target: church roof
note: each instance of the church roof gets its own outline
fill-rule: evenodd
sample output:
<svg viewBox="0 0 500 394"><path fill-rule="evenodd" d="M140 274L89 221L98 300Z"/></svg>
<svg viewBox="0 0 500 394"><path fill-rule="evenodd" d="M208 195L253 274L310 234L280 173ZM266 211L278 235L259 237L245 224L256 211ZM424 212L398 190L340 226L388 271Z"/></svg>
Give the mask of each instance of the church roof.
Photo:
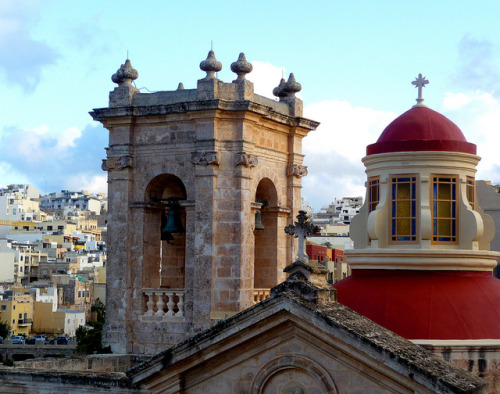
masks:
<svg viewBox="0 0 500 394"><path fill-rule="evenodd" d="M245 344L262 342L268 333L276 328L276 320L278 316L282 325L288 321L307 330L321 330L323 341L328 342L335 338L348 346L353 354L360 351L373 357L375 362L388 367L401 376L401 381L408 378L423 385L432 391L443 392L480 392L485 386L482 380L432 354L423 348L399 336L335 301L323 302L314 301L311 295L317 288L309 282L290 279L274 288L271 298L264 301L165 351L154 356L148 361L128 371L128 375L134 383L154 387L155 376L160 376L164 382L167 374L187 374L199 365L211 365L210 358L216 357L218 344L222 344L228 356L233 348L236 354L242 354L238 347ZM271 338L276 338L276 333L272 331ZM269 342L268 347L275 345Z"/></svg>
<svg viewBox="0 0 500 394"><path fill-rule="evenodd" d="M449 119L437 112L425 106L415 106L397 118L386 127L380 136L376 143L367 146L367 155L398 152L425 151L444 151L476 154L476 145L468 142L459 128Z"/></svg>
<svg viewBox="0 0 500 394"><path fill-rule="evenodd" d="M408 339L457 340L500 339L500 285L500 281L489 272L390 270L379 270L360 269L351 271L353 275L333 285L337 290L338 301L383 326Z"/></svg>

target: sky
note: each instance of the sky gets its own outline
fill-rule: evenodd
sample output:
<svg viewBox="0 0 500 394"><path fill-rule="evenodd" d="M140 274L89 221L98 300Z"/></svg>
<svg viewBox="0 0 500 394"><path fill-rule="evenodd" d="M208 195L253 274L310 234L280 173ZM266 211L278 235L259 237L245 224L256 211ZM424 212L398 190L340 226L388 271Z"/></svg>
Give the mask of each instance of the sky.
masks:
<svg viewBox="0 0 500 394"><path fill-rule="evenodd" d="M138 1L0 0L0 185L31 183L43 193L64 189L107 192L106 173L101 170L109 133L87 113L108 105L108 94L116 86L110 78L128 56L140 77L134 82L141 92L175 90L181 81L187 89L196 87L196 81L206 75L198 67L212 46L217 58L224 66L218 77L227 83L234 79L230 66L242 51L255 68L246 78L254 83L256 93L272 98L272 89L292 71L302 87L300 96L304 102L304 116L322 123L303 140L304 165L308 166L309 175L303 179L302 193L316 212L336 198L364 195L365 172L362 162L366 146L374 142L389 123L416 103L417 91L411 83L421 72L430 82L422 92L426 104L458 124L469 142L477 144L480 161L476 178L500 183L500 161L497 157L500 139L500 33L497 19L500 12L499 1L424 1L415 2L396 0L260 1L238 2L174 1Z"/></svg>

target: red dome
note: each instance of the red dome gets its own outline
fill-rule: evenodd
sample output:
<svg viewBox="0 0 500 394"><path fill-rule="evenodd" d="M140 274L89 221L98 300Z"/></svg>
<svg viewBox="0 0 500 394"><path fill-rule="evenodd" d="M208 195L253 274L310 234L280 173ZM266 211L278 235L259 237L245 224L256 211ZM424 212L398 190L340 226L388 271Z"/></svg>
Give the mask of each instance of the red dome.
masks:
<svg viewBox="0 0 500 394"><path fill-rule="evenodd" d="M435 111L423 106L419 107L417 106L412 108L397 118L387 126L379 138L376 143L367 146L367 155L394 152L425 151L442 151L459 152L472 154L476 154L476 145L468 142L461 131L454 123L444 116Z"/></svg>
<svg viewBox="0 0 500 394"><path fill-rule="evenodd" d="M403 270L398 271L374 270L359 270L353 270L351 276L335 284L338 301L382 326L407 339L460 340L489 339L500 339L500 281L492 276L490 272L427 271Z"/></svg>

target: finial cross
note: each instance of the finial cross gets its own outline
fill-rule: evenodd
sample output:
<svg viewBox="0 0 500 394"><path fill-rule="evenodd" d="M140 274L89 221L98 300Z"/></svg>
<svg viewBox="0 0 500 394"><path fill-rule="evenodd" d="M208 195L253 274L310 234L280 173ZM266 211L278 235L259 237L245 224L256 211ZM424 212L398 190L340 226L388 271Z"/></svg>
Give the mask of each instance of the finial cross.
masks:
<svg viewBox="0 0 500 394"><path fill-rule="evenodd" d="M429 81L423 77L421 73L420 73L417 78L413 81L412 82L413 85L418 88L418 98L416 99L417 103L417 106L422 104L424 100L422 96L422 88L426 86L425 85L429 83Z"/></svg>
<svg viewBox="0 0 500 394"><path fill-rule="evenodd" d="M316 233L320 231L319 227L308 222L308 218L306 212L301 210L297 217L298 221L294 225L290 225L286 226L284 230L286 234L292 235L296 238L298 238L298 256L297 261L307 262L308 258L305 252L305 246L306 236Z"/></svg>

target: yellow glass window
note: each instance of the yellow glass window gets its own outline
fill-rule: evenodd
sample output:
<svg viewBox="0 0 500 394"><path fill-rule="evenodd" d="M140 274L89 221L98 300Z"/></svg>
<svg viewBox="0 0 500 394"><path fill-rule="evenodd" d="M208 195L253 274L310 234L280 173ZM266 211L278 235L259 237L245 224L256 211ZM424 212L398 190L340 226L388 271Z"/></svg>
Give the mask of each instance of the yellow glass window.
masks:
<svg viewBox="0 0 500 394"><path fill-rule="evenodd" d="M432 208L433 230L433 242L455 243L458 241L457 214L457 178L446 176L434 176L432 187Z"/></svg>

